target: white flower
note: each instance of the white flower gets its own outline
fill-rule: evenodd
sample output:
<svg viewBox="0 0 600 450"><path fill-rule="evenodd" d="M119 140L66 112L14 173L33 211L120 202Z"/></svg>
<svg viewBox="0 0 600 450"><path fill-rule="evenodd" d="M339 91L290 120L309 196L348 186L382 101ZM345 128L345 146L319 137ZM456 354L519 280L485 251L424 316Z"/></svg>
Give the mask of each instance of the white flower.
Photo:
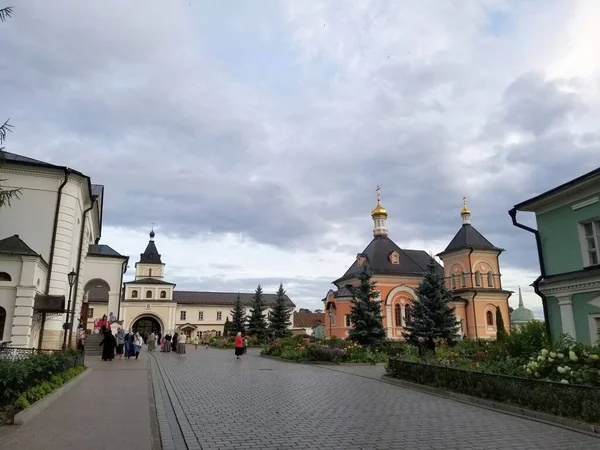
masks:
<svg viewBox="0 0 600 450"><path fill-rule="evenodd" d="M541 355L537 357L537 360L540 361L544 361L545 359L545 357Z"/></svg>
<svg viewBox="0 0 600 450"><path fill-rule="evenodd" d="M560 367L560 365L557 369L558 372L562 374L563 374L567 371L566 370L564 367Z"/></svg>
<svg viewBox="0 0 600 450"><path fill-rule="evenodd" d="M569 384L569 381L565 379L562 379L560 382L563 384Z"/></svg>
<svg viewBox="0 0 600 450"><path fill-rule="evenodd" d="M557 358L561 359L564 358L564 354L560 353L557 353Z"/></svg>
<svg viewBox="0 0 600 450"><path fill-rule="evenodd" d="M539 378L540 376L540 374L536 371L534 374L535 377Z"/></svg>
<svg viewBox="0 0 600 450"><path fill-rule="evenodd" d="M549 357L548 360L549 362L553 362L555 360L553 358Z"/></svg>
<svg viewBox="0 0 600 450"><path fill-rule="evenodd" d="M555 358L556 358L557 354L555 352L551 352L549 353L550 357Z"/></svg>
<svg viewBox="0 0 600 450"><path fill-rule="evenodd" d="M590 358L594 360L599 360L600 358L600 356L596 354L592 354L591 356L590 354Z"/></svg>
<svg viewBox="0 0 600 450"><path fill-rule="evenodd" d="M533 373L532 372L530 369L526 369L526 373L529 374Z"/></svg>
<svg viewBox="0 0 600 450"><path fill-rule="evenodd" d="M572 349L569 353L569 357L571 361L577 361L578 359L577 355L576 354Z"/></svg>
<svg viewBox="0 0 600 450"><path fill-rule="evenodd" d="M541 352L541 354L543 357L547 357L549 353L549 351L545 349L544 348Z"/></svg>

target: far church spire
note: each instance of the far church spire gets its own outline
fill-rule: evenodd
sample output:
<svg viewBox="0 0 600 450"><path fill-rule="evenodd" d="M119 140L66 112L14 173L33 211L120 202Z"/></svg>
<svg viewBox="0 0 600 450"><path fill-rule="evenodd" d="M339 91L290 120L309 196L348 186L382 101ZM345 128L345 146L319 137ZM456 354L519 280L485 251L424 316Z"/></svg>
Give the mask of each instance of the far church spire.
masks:
<svg viewBox="0 0 600 450"><path fill-rule="evenodd" d="M463 199L463 208L461 212L461 214L463 225L470 225L471 223L471 211L468 209L466 196L464 196Z"/></svg>
<svg viewBox="0 0 600 450"><path fill-rule="evenodd" d="M377 197L377 203L376 207L372 210L371 215L374 222L374 227L373 232L374 236L387 236L388 232L386 223L387 215L387 210L381 205L380 200L380 193L381 189L378 184L376 189Z"/></svg>

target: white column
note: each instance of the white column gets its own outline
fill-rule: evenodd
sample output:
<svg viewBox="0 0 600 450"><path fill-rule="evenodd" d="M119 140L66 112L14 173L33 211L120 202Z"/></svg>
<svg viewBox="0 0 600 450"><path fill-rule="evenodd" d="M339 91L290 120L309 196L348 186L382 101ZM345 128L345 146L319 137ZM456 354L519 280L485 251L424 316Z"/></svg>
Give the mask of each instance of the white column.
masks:
<svg viewBox="0 0 600 450"><path fill-rule="evenodd" d="M563 333L568 334L574 339L576 339L576 333L572 305L572 295L567 295L565 296L557 297L560 309L562 328Z"/></svg>
<svg viewBox="0 0 600 450"><path fill-rule="evenodd" d="M31 347L35 345L35 343L31 343L32 321L35 293L35 289L32 287L17 287L16 299L12 323L11 338L12 342L9 346L16 347Z"/></svg>
<svg viewBox="0 0 600 450"><path fill-rule="evenodd" d="M387 335L388 339L393 337L392 329L393 323L392 310L392 306L390 305L386 305L386 315L387 331Z"/></svg>

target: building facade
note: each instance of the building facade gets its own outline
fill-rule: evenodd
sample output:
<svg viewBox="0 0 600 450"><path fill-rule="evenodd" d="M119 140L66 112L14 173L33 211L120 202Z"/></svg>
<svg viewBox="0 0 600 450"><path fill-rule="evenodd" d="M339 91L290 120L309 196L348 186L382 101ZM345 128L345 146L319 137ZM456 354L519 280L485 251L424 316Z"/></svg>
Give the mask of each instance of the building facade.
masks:
<svg viewBox="0 0 600 450"><path fill-rule="evenodd" d="M245 309L245 314L249 316L253 293L222 292L207 292L176 290L176 284L165 280L165 265L155 243L155 232L151 230L149 242L136 265L135 279L124 283L123 298L121 304L120 316L125 328L145 334L151 332L182 332L189 337L196 336L202 337L221 336L227 319L231 320L232 316L231 311L238 294ZM267 315L275 301L275 294L263 294ZM286 295L286 304L291 309L295 308L294 304Z"/></svg>
<svg viewBox="0 0 600 450"><path fill-rule="evenodd" d="M336 288L329 291L323 300L326 312L325 329L327 337L347 337L352 325L350 318L352 303L351 287L359 285L358 277L363 269L363 265L368 263L381 305L384 325L389 339L401 339L407 322L411 316L411 304L416 298L416 290L425 275L427 266L433 257L423 250L400 249L388 235L387 222L388 212L381 204L378 193L377 205L371 213L374 224L372 241L356 258L344 275L333 282ZM471 214L465 204L461 213L463 225L446 249L438 255L443 262L443 266L433 259L440 272L444 274L448 289L452 290L456 318L460 324L460 335L480 338L494 338L497 332L495 315L496 307L500 307L505 324L509 324L508 301L511 293L502 288L498 257L503 250L495 247L470 224Z"/></svg>
<svg viewBox="0 0 600 450"><path fill-rule="evenodd" d="M567 333L577 340L589 344L597 342L600 325L600 168L516 205L510 212L514 225L532 233L536 241L541 272L540 277L533 282L534 289L542 299L546 323L552 336ZM535 213L537 229L523 225L517 219L518 211Z"/></svg>
<svg viewBox="0 0 600 450"><path fill-rule="evenodd" d="M0 209L0 339L16 347L39 347L53 349L72 343L75 338L74 328L85 321L88 294L99 279L109 279L107 302L111 300L116 308L120 294L122 275L128 259L104 245L100 245L104 196L104 186L91 183L90 177L73 169L6 152L0 175L5 189L20 189L20 197ZM102 253L108 249L116 255L107 260Z"/></svg>

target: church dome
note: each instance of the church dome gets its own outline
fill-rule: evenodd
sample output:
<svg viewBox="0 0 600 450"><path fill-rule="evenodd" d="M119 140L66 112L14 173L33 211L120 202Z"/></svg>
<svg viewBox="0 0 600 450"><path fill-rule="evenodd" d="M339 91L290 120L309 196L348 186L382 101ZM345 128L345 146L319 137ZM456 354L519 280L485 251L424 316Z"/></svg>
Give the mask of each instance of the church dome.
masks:
<svg viewBox="0 0 600 450"><path fill-rule="evenodd" d="M155 237L155 232L152 230L149 234L149 235L151 239Z"/></svg>
<svg viewBox="0 0 600 450"><path fill-rule="evenodd" d="M379 200L378 199L377 206L372 210L371 215L372 217L379 216L387 216L387 211L381 204Z"/></svg>
<svg viewBox="0 0 600 450"><path fill-rule="evenodd" d="M524 307L519 307L512 312L510 317L512 323L516 323L529 322L535 320L535 316L532 311Z"/></svg>

